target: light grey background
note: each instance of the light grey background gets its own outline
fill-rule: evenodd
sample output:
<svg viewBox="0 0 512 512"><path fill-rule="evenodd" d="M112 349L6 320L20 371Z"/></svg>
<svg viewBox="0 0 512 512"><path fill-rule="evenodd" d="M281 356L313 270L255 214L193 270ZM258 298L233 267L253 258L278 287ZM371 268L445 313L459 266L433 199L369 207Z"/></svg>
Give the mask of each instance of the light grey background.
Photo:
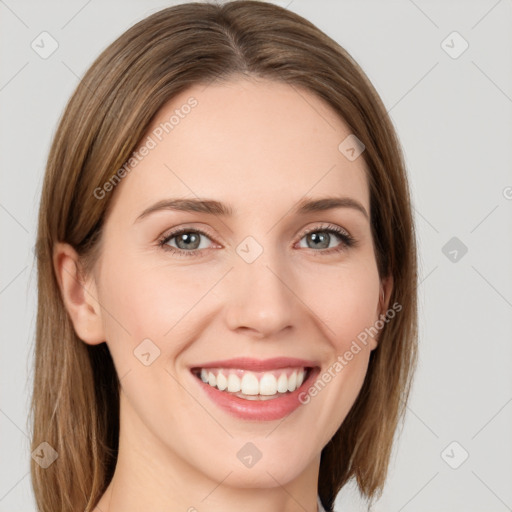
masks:
<svg viewBox="0 0 512 512"><path fill-rule="evenodd" d="M452 1L328 1L289 0L276 2L306 17L347 49L369 75L389 111L403 145L411 180L420 251L420 362L404 427L396 445L385 493L372 510L376 512L470 511L493 512L512 510L512 125L512 4L510 0ZM0 512L35 511L29 472L30 453L26 419L32 383L31 371L36 309L36 276L33 251L41 183L50 142L65 104L81 76L101 50L135 22L173 2L74 0L65 2L0 0L0 224L1 228L0 279L1 342L0 375ZM336 509L341 512L366 510L353 485L338 496ZM56 51L44 60L30 45L45 30L59 43ZM459 247L444 244L457 236ZM455 59L466 40L470 47ZM463 256L460 241L468 248Z"/></svg>

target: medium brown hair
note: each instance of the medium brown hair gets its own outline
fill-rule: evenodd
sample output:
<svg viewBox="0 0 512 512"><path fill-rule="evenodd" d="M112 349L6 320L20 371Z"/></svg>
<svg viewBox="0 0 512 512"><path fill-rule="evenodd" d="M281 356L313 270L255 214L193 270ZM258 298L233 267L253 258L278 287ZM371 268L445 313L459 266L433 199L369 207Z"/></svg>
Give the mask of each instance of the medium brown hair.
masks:
<svg viewBox="0 0 512 512"><path fill-rule="evenodd" d="M367 375L357 399L340 428L322 450L318 489L325 510L331 511L337 494L348 479L355 478L362 495L371 500L382 493L394 438L410 390L417 349L417 255L408 183L402 154L395 131L384 106L368 78L348 52L303 17L271 3L238 0L223 4L187 3L161 10L134 25L101 53L80 82L65 109L49 153L40 206L37 240L38 304L34 363L34 387L31 407L32 451L45 441L58 452L58 459L46 469L31 460L31 477L39 512L91 511L112 479L117 459L119 428L119 381L106 343L91 347L79 339L63 304L52 258L55 243L68 242L82 258L84 274L90 271L100 254L102 227L113 194L98 201L93 191L111 179L137 147L156 113L166 102L192 85L245 77L276 80L317 95L331 107L365 145L364 157L370 193L371 228L380 277L393 276L393 289L389 302L401 304L401 312L381 330L378 347L371 353Z"/></svg>

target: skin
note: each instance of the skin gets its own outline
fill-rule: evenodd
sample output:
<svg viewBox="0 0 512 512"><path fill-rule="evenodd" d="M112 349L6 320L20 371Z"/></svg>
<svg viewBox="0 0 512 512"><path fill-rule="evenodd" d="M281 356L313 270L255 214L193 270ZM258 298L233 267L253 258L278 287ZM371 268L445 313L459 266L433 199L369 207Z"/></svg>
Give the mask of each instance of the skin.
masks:
<svg viewBox="0 0 512 512"><path fill-rule="evenodd" d="M148 134L193 95L199 104L117 185L105 224L102 253L93 271L81 282L76 272L79 261L73 248L63 242L55 247L54 263L65 304L78 336L87 344L107 343L121 381L120 404L121 425L119 457L113 480L97 505L96 512L165 511L169 510L222 512L247 511L316 511L317 484L321 451L343 421L362 387L370 352L378 346L374 338L312 399L281 421L241 421L223 411L205 396L188 368L199 363L241 356L260 358L287 356L316 360L323 371L347 351L360 332L373 325L387 306L392 282L379 279L369 219L354 208L340 208L298 216L289 212L303 197L347 196L361 203L370 214L369 193L363 157L349 162L337 147L352 131L323 101L309 92L271 81L236 79L228 83L194 86L172 99L157 115ZM214 199L231 205L237 213L225 218L196 212L158 211L135 223L142 211L158 201L170 197ZM157 246L159 237L178 227L207 230L196 256L180 256ZM348 248L332 233L328 249L316 246L302 233L310 228L323 235L324 222L341 227L356 239L358 245ZM147 337L160 349L160 356L146 367L132 353ZM248 235L255 239L264 252L250 265L235 250ZM255 444L263 456L255 465L247 469L235 455L248 442ZM177 237L167 245L186 247Z"/></svg>

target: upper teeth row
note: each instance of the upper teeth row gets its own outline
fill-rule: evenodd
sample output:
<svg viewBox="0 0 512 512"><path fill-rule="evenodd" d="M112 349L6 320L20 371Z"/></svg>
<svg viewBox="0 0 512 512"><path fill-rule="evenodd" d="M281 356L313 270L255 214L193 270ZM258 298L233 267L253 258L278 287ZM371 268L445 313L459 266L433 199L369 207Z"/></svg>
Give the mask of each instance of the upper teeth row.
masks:
<svg viewBox="0 0 512 512"><path fill-rule="evenodd" d="M277 372L280 375L276 378L273 372L264 372L260 374L261 378L258 380L256 373L249 371L243 371L242 379L234 372L241 373L240 370L219 369L215 372L210 370L201 369L200 376L202 381L222 391L235 392L241 392L247 395L275 395L277 392L282 393L295 390L302 384L307 370L303 368L294 370L287 376L287 371Z"/></svg>

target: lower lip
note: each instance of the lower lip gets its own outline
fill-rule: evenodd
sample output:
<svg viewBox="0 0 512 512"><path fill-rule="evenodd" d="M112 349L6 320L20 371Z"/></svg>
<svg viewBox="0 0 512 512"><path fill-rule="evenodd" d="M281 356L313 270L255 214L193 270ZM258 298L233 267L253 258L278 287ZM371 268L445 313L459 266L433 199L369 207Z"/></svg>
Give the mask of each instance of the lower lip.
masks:
<svg viewBox="0 0 512 512"><path fill-rule="evenodd" d="M309 373L308 378L294 392L289 392L276 398L264 400L246 400L224 391L221 391L205 383L195 375L192 376L198 383L210 399L217 404L220 408L238 418L246 420L267 421L277 420L285 417L290 414L300 406L303 405L299 399L299 395L304 395L305 390L307 390L320 371L319 368L313 368Z"/></svg>

